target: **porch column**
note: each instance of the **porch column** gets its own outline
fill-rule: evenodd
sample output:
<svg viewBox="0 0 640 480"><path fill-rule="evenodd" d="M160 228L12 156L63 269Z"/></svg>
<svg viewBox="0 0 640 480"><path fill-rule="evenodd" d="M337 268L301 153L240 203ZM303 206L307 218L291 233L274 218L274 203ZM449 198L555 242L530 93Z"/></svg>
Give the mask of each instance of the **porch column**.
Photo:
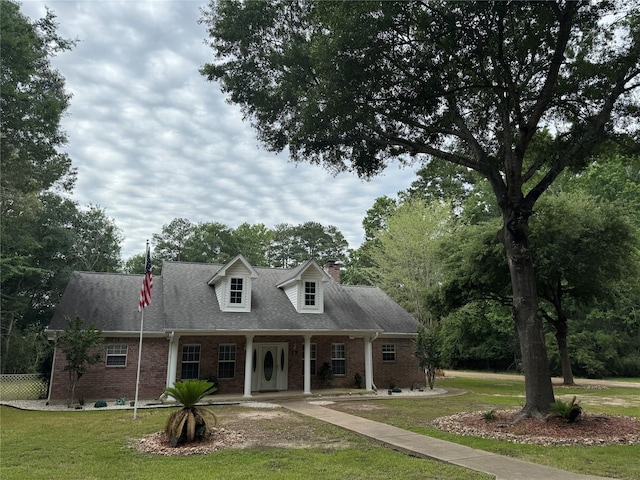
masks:
<svg viewBox="0 0 640 480"><path fill-rule="evenodd" d="M180 336L175 334L173 331L169 335L169 348L168 355L167 368L166 387L172 387L176 380L177 372L178 356L178 352L179 340Z"/></svg>
<svg viewBox="0 0 640 480"><path fill-rule="evenodd" d="M253 347L253 335L246 335L246 342L245 365L245 372L244 393L244 397L252 397L251 393L252 381L252 375L253 367L252 369Z"/></svg>
<svg viewBox="0 0 640 480"><path fill-rule="evenodd" d="M373 361L372 346L373 338L369 337L364 337L364 346L365 368L365 389L370 392L373 388Z"/></svg>
<svg viewBox="0 0 640 480"><path fill-rule="evenodd" d="M305 335L304 338L304 394L311 394L311 335Z"/></svg>

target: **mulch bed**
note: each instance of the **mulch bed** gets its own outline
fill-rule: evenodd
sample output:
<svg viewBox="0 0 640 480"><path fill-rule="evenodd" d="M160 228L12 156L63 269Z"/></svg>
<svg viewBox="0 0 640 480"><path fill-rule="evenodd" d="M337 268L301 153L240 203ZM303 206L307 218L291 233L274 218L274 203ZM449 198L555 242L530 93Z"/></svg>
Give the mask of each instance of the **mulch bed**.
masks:
<svg viewBox="0 0 640 480"><path fill-rule="evenodd" d="M484 419L485 412L466 412L436 419L433 423L435 427L441 430L457 434L502 440L514 443L533 444L550 446L573 445L592 446L617 444L622 445L632 445L640 443L640 419L624 416L583 414L572 424L559 417L549 417L545 419L528 418L516 422L517 410L494 411L492 419Z"/></svg>

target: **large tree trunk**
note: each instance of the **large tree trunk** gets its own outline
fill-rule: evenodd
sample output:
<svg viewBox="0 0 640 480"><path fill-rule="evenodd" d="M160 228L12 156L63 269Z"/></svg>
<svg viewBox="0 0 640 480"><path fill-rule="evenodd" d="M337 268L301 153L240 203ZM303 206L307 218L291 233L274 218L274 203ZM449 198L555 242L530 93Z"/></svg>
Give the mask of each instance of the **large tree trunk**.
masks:
<svg viewBox="0 0 640 480"><path fill-rule="evenodd" d="M515 226L506 222L500 236L506 252L511 278L513 298L513 316L517 330L522 358L522 363L525 379L526 403L521 413L522 417L540 417L548 411L549 407L554 401L554 396L549 369L542 322L542 318L539 314L539 309L533 262L527 247L526 228L526 220L520 219L519 224Z"/></svg>

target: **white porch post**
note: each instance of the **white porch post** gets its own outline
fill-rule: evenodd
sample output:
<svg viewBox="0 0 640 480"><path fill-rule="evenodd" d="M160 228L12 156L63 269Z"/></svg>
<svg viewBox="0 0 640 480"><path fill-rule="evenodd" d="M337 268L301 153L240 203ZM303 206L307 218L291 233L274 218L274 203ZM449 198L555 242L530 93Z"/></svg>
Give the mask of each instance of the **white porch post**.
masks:
<svg viewBox="0 0 640 480"><path fill-rule="evenodd" d="M304 338L304 394L311 394L311 335L305 335Z"/></svg>
<svg viewBox="0 0 640 480"><path fill-rule="evenodd" d="M178 359L178 352L179 340L180 336L175 334L174 332L171 332L169 338L169 346L167 368L166 387L172 387L176 380Z"/></svg>
<svg viewBox="0 0 640 480"><path fill-rule="evenodd" d="M370 392L373 388L373 362L372 345L373 339L370 337L365 337L364 340L365 371L365 389Z"/></svg>
<svg viewBox="0 0 640 480"><path fill-rule="evenodd" d="M244 397L252 397L251 393L252 381L252 375L253 341L254 335L246 335L246 342L245 365L245 372L244 393Z"/></svg>

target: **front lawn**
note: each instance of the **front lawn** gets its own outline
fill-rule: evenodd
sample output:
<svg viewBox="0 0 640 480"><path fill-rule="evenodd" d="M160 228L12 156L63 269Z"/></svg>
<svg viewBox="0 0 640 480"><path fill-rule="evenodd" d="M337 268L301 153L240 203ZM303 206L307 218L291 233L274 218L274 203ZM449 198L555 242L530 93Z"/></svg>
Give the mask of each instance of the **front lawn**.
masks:
<svg viewBox="0 0 640 480"><path fill-rule="evenodd" d="M519 408L524 405L524 382L518 379L437 378L436 387L461 389L468 392L462 395L445 397L404 398L400 397L363 402L337 402L332 408L416 432L499 454L510 456L579 473L636 480L640 471L640 445L626 446L622 445L600 446L543 446L524 444L516 444L496 440L462 436L443 432L431 426L430 422L436 418L460 412L487 412L493 409L506 409ZM610 387L599 389L592 387L573 387L555 386L555 396L566 401L576 395L587 414L614 414L640 418L640 390L636 388Z"/></svg>
<svg viewBox="0 0 640 480"><path fill-rule="evenodd" d="M229 449L205 455L185 457L170 457L141 453L130 446L132 440L163 429L169 409L138 410L138 420L132 420L132 411L43 412L23 411L0 406L0 444L1 453L0 476L3 480L20 479L38 480L107 479L144 479L155 480L159 478L226 479L304 479L311 478L334 479L440 479L487 480L489 476L461 468L412 457L390 450L344 430L313 419L296 415L294 419L297 429L303 421L310 432L346 445L344 449L332 446L307 448L276 448L265 446L243 449ZM222 427L228 421L246 418L246 422L255 422L247 415L248 407L214 407ZM279 441L287 436L287 422L264 423Z"/></svg>

